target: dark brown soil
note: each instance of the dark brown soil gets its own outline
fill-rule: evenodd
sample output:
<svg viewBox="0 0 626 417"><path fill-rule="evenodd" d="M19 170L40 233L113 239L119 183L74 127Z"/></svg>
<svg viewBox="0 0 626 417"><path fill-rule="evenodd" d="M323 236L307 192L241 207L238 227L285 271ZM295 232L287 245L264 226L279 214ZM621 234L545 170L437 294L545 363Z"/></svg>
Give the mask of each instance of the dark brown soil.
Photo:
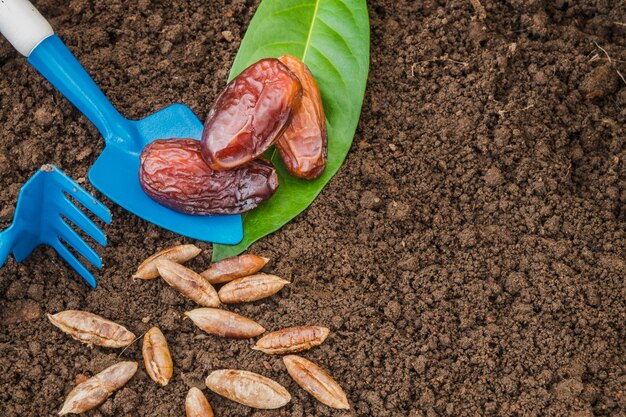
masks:
<svg viewBox="0 0 626 417"><path fill-rule="evenodd" d="M626 74L626 4L621 0L574 1L482 0L487 20L480 21L469 0L373 0L369 4L372 30L372 68L361 122L346 165L309 209L281 231L253 246L252 252L273 258L269 270L294 282L271 300L232 308L272 329L299 324L324 324L333 330L328 342L304 355L326 368L347 391L353 410L336 414L293 384L279 359L250 349L252 342L224 340L206 336L181 315L195 306L160 281L134 282L129 277L142 259L179 239L111 205L115 221L106 230L111 244L101 252L106 267L97 274L99 287L92 291L48 248L40 248L21 265L10 259L0 274L0 416L54 416L77 378L92 375L122 358L140 360L140 342L123 352L81 346L48 323L44 313L83 308L122 323L139 335L157 324L170 341L176 369L171 385L158 389L142 368L132 381L90 416L182 416L184 396L191 385L201 387L209 371L226 366L260 372L284 384L295 397L285 409L256 412L205 391L218 416L472 416L483 415L548 416L625 416L626 262L626 88L617 71ZM256 1L40 0L38 6L118 108L129 117L140 118L168 104L182 101L203 117L222 88ZM96 130L5 43L0 42L0 116L0 227L9 225L20 185L43 163L54 163L82 181L104 145ZM199 270L210 262L210 245L200 244L208 250L190 265Z"/></svg>

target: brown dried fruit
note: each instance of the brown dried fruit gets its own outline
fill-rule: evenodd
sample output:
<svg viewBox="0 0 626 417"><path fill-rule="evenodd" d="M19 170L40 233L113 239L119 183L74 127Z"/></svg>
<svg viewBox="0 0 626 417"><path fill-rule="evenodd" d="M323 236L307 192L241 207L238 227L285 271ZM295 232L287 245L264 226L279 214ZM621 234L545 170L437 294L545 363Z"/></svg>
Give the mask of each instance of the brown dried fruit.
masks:
<svg viewBox="0 0 626 417"><path fill-rule="evenodd" d="M228 282L234 279L251 275L257 272L266 265L270 259L251 254L246 254L229 258L213 263L208 269L200 274L212 284L218 284Z"/></svg>
<svg viewBox="0 0 626 417"><path fill-rule="evenodd" d="M312 362L297 355L288 355L282 358L289 374L299 386L312 395L318 400L327 406L338 409L349 409L350 407L345 393L339 385L321 368Z"/></svg>
<svg viewBox="0 0 626 417"><path fill-rule="evenodd" d="M258 374L246 371L238 370L228 370L222 370L214 371L207 377L206 382L207 387L218 394L238 403L254 408L261 409L274 409L279 408L287 404L291 399L289 392L282 386L276 382L268 378Z"/></svg>
<svg viewBox="0 0 626 417"><path fill-rule="evenodd" d="M173 365L171 356L167 341L161 330L156 327L152 327L144 336L142 352L146 370L150 378L162 386L166 386L173 375Z"/></svg>
<svg viewBox="0 0 626 417"><path fill-rule="evenodd" d="M122 387L133 377L137 370L138 366L138 362L121 362L107 368L96 375L77 385L68 395L59 414L62 415L73 413L77 414L85 412L94 408L101 404L114 392Z"/></svg>
<svg viewBox="0 0 626 417"><path fill-rule="evenodd" d="M290 55L286 55L279 58L299 79L302 85L302 98L300 107L295 111L290 124L276 143L276 147L289 173L295 177L307 179L315 179L322 175L326 165L327 155L327 133L324 110L320 93L316 81L306 65L296 57Z"/></svg>
<svg viewBox="0 0 626 417"><path fill-rule="evenodd" d="M218 295L221 301L226 304L256 301L270 296L280 291L286 285L290 282L277 276L268 274L257 274L234 280L226 284L219 290Z"/></svg>
<svg viewBox="0 0 626 417"><path fill-rule="evenodd" d="M47 316L51 323L75 339L90 346L94 345L112 348L118 348L128 346L135 340L136 336L124 327L120 325L89 312L76 310L68 310L52 315L48 314Z"/></svg>
<svg viewBox="0 0 626 417"><path fill-rule="evenodd" d="M153 279L159 277L159 273L154 262L159 259L167 259L177 263L183 263L195 257L201 253L201 249L191 244L187 244L185 245L178 245L160 251L154 254L141 263L133 277L133 278L146 279Z"/></svg>
<svg viewBox="0 0 626 417"><path fill-rule="evenodd" d="M242 165L257 158L270 147L283 132L291 119L294 111L300 104L302 93L301 83L289 69L277 59L271 58L261 60L247 68L231 81L219 96L207 116L202 135L202 155L213 170L228 170Z"/></svg>
<svg viewBox="0 0 626 417"><path fill-rule="evenodd" d="M213 411L208 401L200 389L192 387L189 391L186 397L185 403L186 417L214 417Z"/></svg>
<svg viewBox="0 0 626 417"><path fill-rule="evenodd" d="M191 215L236 214L252 210L271 197L279 186L277 172L268 160L258 159L233 170L225 171L213 171L201 157L199 141L191 139L169 139L155 141L147 145L142 152L139 179L143 190L155 201L174 210Z"/></svg>
<svg viewBox="0 0 626 417"><path fill-rule="evenodd" d="M269 354L280 354L296 352L307 350L313 347L318 346L326 339L330 332L328 328L317 326L298 326L284 329L270 333L258 340L256 344L252 349L262 351Z"/></svg>
<svg viewBox="0 0 626 417"><path fill-rule="evenodd" d="M195 272L177 263L164 259L156 260L156 266L162 278L171 286L182 294L186 296L202 306L211 307L217 307L220 303L218 295L216 291L211 284Z"/></svg>
<svg viewBox="0 0 626 417"><path fill-rule="evenodd" d="M183 313L192 320L196 326L208 333L223 337L234 338L250 338L255 337L265 332L265 328L254 321L234 313L214 308L201 308Z"/></svg>

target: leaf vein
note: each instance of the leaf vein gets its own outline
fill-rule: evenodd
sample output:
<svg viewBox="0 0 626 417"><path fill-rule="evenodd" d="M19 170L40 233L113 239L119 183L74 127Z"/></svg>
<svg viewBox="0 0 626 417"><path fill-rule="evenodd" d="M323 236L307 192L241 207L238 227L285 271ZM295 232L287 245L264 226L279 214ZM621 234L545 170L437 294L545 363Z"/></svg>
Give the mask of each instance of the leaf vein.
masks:
<svg viewBox="0 0 626 417"><path fill-rule="evenodd" d="M319 8L320 2L322 0L316 0L315 7L309 30L306 41L305 42L305 47L302 58L302 61L305 62L309 46L311 42L313 30L317 16Z"/></svg>
<svg viewBox="0 0 626 417"><path fill-rule="evenodd" d="M341 40L352 56L356 56L354 52L345 39L342 34L341 34L333 27L322 18L318 16L318 20L322 23L330 30L334 33L335 33L337 37Z"/></svg>

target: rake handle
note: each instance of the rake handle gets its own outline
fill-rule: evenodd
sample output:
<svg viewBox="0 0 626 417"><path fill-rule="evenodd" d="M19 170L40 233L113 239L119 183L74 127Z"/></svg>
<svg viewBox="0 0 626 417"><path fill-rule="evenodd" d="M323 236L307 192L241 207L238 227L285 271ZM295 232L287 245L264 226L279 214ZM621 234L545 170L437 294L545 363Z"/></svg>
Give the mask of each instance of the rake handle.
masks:
<svg viewBox="0 0 626 417"><path fill-rule="evenodd" d="M0 31L19 52L28 58L29 63L36 69L86 116L98 129L107 142L115 137L132 141L131 128L131 123L118 112L71 52L54 32L47 20L42 16L28 0L0 0Z"/></svg>

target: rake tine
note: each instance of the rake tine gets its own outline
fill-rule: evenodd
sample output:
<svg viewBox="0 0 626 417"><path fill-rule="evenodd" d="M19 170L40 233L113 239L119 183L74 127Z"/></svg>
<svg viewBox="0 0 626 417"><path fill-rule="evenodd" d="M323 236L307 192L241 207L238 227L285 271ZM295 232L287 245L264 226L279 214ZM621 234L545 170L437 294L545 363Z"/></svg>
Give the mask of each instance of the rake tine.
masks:
<svg viewBox="0 0 626 417"><path fill-rule="evenodd" d="M58 204L62 214L74 224L101 245L106 246L108 242L104 233L93 221L68 198L64 194L63 198L65 204Z"/></svg>
<svg viewBox="0 0 626 417"><path fill-rule="evenodd" d="M101 259L95 250L84 241L66 222L59 218L59 225L57 226L57 230L60 236L69 246L73 248L91 263L99 269L102 267L102 263Z"/></svg>
<svg viewBox="0 0 626 417"><path fill-rule="evenodd" d="M64 181L60 184L68 195L75 199L95 215L107 224L110 224L112 218L108 209L94 197L83 188L77 184L71 179L57 169L57 172L63 174L58 178Z"/></svg>
<svg viewBox="0 0 626 417"><path fill-rule="evenodd" d="M96 288L96 281L92 274L88 271L68 249L58 239L54 241L53 240L52 245L59 255L75 270L83 277L92 288Z"/></svg>

